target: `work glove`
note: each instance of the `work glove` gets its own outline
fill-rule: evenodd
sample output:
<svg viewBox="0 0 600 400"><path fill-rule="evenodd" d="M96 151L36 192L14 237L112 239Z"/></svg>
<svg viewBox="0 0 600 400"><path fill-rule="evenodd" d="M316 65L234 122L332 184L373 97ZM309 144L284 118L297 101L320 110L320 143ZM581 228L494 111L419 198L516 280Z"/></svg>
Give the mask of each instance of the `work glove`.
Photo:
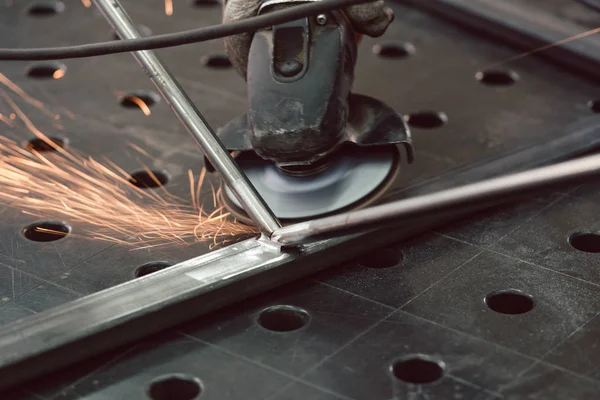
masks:
<svg viewBox="0 0 600 400"><path fill-rule="evenodd" d="M384 0L379 0L374 2L349 6L345 10L347 16L353 28L357 33L366 35L372 37L379 37L384 34L388 27L394 19L394 13L390 8L384 5ZM242 77L246 79L248 56L250 47L252 40L252 34L244 33L245 34L236 35L225 38L225 48L228 55L233 66ZM228 23L243 20L257 15L260 6L264 0L224 0L223 9L223 22Z"/></svg>

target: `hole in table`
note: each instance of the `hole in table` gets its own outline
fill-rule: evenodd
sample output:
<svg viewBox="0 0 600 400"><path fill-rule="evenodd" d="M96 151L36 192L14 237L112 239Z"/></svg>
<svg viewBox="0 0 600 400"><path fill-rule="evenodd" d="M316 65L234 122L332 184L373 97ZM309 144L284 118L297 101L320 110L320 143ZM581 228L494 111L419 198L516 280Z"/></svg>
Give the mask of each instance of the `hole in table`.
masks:
<svg viewBox="0 0 600 400"><path fill-rule="evenodd" d="M137 25L137 29L141 36L143 37L147 37L152 35L152 32L150 28L144 25L139 24L141 25ZM114 31L111 32L113 40L121 40L120 36Z"/></svg>
<svg viewBox="0 0 600 400"><path fill-rule="evenodd" d="M48 141L40 138L36 138L28 141L25 146L28 150L32 151L43 152L50 152L57 151L56 148L51 145L51 143L55 145L60 148L64 148L66 145L66 141L63 139L55 137L48 137Z"/></svg>
<svg viewBox="0 0 600 400"><path fill-rule="evenodd" d="M416 355L409 355L397 360L392 364L391 369L394 376L401 381L413 384L420 384L420 385L432 383L442 378L446 369L445 363L427 355L418 354Z"/></svg>
<svg viewBox="0 0 600 400"><path fill-rule="evenodd" d="M167 173L162 171L145 170L141 170L132 173L129 182L136 187L145 189L148 188L154 188L166 185L169 179Z"/></svg>
<svg viewBox="0 0 600 400"><path fill-rule="evenodd" d="M409 56L414 53L415 49L413 45L409 43L381 43L373 46L372 50L374 54L380 57L385 58L391 58L395 59L404 58Z"/></svg>
<svg viewBox="0 0 600 400"><path fill-rule="evenodd" d="M448 121L448 117L445 113L432 111L421 111L415 113L409 114L406 118L407 123L412 127L422 129L433 129L438 128L444 125Z"/></svg>
<svg viewBox="0 0 600 400"><path fill-rule="evenodd" d="M514 71L494 70L483 71L477 72L475 76L478 81L483 84L490 86L506 86L511 85L517 82L519 78L518 74Z"/></svg>
<svg viewBox="0 0 600 400"><path fill-rule="evenodd" d="M140 91L136 92L133 92L123 96L120 103L124 108L139 109L146 115L150 115L151 113L150 108L156 104L160 101L160 96L156 93L149 91Z"/></svg>
<svg viewBox="0 0 600 400"><path fill-rule="evenodd" d="M568 240L570 245L574 248L580 251L591 253L600 253L600 234L595 233L591 232L576 232L570 236Z"/></svg>
<svg viewBox="0 0 600 400"><path fill-rule="evenodd" d="M308 313L304 310L293 306L280 305L267 308L261 312L257 320L259 325L268 330L278 332L290 332L300 329L306 325L310 318Z"/></svg>
<svg viewBox="0 0 600 400"><path fill-rule="evenodd" d="M142 277L167 268L172 266L174 264L164 261L156 261L154 262L150 262L142 265L137 268L134 273L135 277Z"/></svg>
<svg viewBox="0 0 600 400"><path fill-rule="evenodd" d="M598 100L593 100L588 103L588 105L591 111L595 113L600 113L600 99L596 99Z"/></svg>
<svg viewBox="0 0 600 400"><path fill-rule="evenodd" d="M487 295L484 300L488 307L494 311L500 313L513 315L526 313L532 310L535 305L533 297L519 290L513 289L501 290L493 292Z"/></svg>
<svg viewBox="0 0 600 400"><path fill-rule="evenodd" d="M391 248L384 248L372 252L366 255L362 256L358 259L358 264L362 266L367 268L382 269L393 267L399 265L403 260L403 254L401 251Z"/></svg>
<svg viewBox="0 0 600 400"><path fill-rule="evenodd" d="M210 54L202 58L202 64L210 68L217 69L226 69L232 66L231 62L229 58L226 54L218 53L213 53L215 54Z"/></svg>
<svg viewBox="0 0 600 400"><path fill-rule="evenodd" d="M57 1L47 0L45 1L37 1L30 4L27 10L28 14L32 16L39 17L44 17L51 16L64 11L66 7L62 1Z"/></svg>
<svg viewBox="0 0 600 400"><path fill-rule="evenodd" d="M203 7L220 5L221 3L221 1L217 0L192 0L191 2L192 6L199 7Z"/></svg>
<svg viewBox="0 0 600 400"><path fill-rule="evenodd" d="M194 400L198 398L202 392L202 382L197 378L183 374L174 374L172 375L167 375L156 378L150 383L147 389L147 395L152 400Z"/></svg>
<svg viewBox="0 0 600 400"><path fill-rule="evenodd" d="M43 62L34 64L27 67L25 72L28 77L34 79L52 79L56 80L60 79L64 77L66 73L66 65L54 62Z"/></svg>
<svg viewBox="0 0 600 400"><path fill-rule="evenodd" d="M53 221L42 221L31 224L23 230L23 234L28 240L39 242L49 242L62 239L67 236L71 231L70 226L63 222Z"/></svg>

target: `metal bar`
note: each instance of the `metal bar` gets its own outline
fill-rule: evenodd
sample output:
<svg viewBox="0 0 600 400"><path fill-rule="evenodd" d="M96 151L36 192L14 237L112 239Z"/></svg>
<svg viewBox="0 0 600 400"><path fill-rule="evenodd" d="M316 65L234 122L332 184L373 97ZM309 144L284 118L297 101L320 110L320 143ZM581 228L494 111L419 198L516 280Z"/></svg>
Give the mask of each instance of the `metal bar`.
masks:
<svg viewBox="0 0 600 400"><path fill-rule="evenodd" d="M275 229L281 226L267 205L238 166L205 120L164 64L153 51L137 51L132 53L177 116L198 144L211 164L221 175L240 203L259 229L269 237ZM118 34L124 39L133 39L141 37L135 25L117 0L94 0L96 5Z"/></svg>
<svg viewBox="0 0 600 400"><path fill-rule="evenodd" d="M376 246L386 246L470 215L473 210L463 209L443 215L427 216L414 223L388 229L378 229L369 234L349 235L289 249L275 247L274 242L252 239L196 258L144 277L108 289L0 327L0 391L41 375L177 325L186 321L328 267L352 259ZM599 147L600 117L586 121L585 128L550 134L547 142L471 164L407 188L396 195L410 197L417 194L430 193L451 182L460 185L487 179L503 172L512 173L567 159Z"/></svg>
<svg viewBox="0 0 600 400"><path fill-rule="evenodd" d="M581 34L586 29L545 12L535 5L528 6L522 2L517 5L513 2L493 0L397 0L397 1L453 21L463 26L502 41L524 51L535 49ZM545 50L537 54L541 57L546 58L559 65L586 76L596 81L600 80L600 34L592 35Z"/></svg>
<svg viewBox="0 0 600 400"><path fill-rule="evenodd" d="M327 217L280 228L273 233L271 239L285 245L296 245L325 239L341 235L406 223L408 219L415 220L419 218L456 211L467 207L471 210L487 208L492 204L496 204L542 191L549 191L561 186L570 186L600 177L600 155L592 155L586 157L487 180L455 188L372 207L365 209Z"/></svg>

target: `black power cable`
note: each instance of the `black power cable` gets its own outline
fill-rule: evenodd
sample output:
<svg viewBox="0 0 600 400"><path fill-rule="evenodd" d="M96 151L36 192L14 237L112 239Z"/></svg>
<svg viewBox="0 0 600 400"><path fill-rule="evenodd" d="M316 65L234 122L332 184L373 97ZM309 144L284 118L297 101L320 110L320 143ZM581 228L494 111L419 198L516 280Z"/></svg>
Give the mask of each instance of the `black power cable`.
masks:
<svg viewBox="0 0 600 400"><path fill-rule="evenodd" d="M368 3L375 0L323 0L304 5L300 5L232 23L215 25L181 32L153 36L144 38L60 47L21 49L0 49L0 61L50 60L80 58L137 51L172 47L216 39L238 34L254 32L261 29L307 17L317 14L361 3Z"/></svg>

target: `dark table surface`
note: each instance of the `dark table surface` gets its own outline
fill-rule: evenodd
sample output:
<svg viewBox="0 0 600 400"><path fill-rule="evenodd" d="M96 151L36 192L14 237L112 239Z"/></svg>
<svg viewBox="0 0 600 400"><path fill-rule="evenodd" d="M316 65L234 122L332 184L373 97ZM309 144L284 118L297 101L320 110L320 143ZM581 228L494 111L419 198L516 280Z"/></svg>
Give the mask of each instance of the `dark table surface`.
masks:
<svg viewBox="0 0 600 400"><path fill-rule="evenodd" d="M172 374L181 374L201 381L202 399L366 399L588 399L600 397L600 255L600 236L592 234L583 251L573 247L568 240L573 233L598 231L599 194L595 185L585 185L516 204L384 249L374 249L372 254L238 305L36 381L0 397L4 399L187 399L195 383ZM455 166L543 140L549 132L593 113L590 101L600 101L599 85L532 56L501 67L518 75L515 85L487 86L475 79L476 72L519 51L415 10L392 2L397 18L384 37L362 41L355 91L377 97L404 114L423 112L447 114L447 123L435 129L413 128L416 164L402 169L396 188L443 172ZM0 71L28 92L63 115L60 126L15 97L40 130L69 139L69 146L97 158L105 156L130 173L140 168L141 160L127 143L143 148L152 158L143 160L156 170L168 171L167 190L188 199L188 169L201 170L202 156L163 100L154 105L150 116L118 104L121 94L155 90L130 54L94 58L63 61L67 73L61 80L35 80L24 73L34 63L0 62ZM175 263L209 251L207 243L132 251L125 245L111 245L73 234L56 242L32 242L22 237L22 228L38 220L11 208L3 208L0 219L0 323L4 324L132 279L138 266L155 261ZM245 111L245 84L231 68L206 66L206 58L224 54L219 40L158 51L209 122L218 127ZM110 40L112 31L100 14L77 0L65 1L64 12L37 18L26 12L31 2L19 0L0 5L0 47L44 47ZM175 1L173 16L166 16L162 1L122 1L134 19L156 35L220 22L221 8L216 2ZM513 4L527 3L584 29L600 26L600 14L572 0L511 0ZM410 43L416 51L398 59L374 56L372 45L403 46ZM160 378L173 390L168 398L145 392L153 380ZM405 383L417 369L433 382L416 389ZM29 132L5 126L2 134L21 140L31 139ZM290 310L276 308L262 327L258 317L266 307L293 306ZM421 353L424 366L404 361ZM74 233L86 231L86 224L71 224ZM293 325L300 328L285 333L272 330ZM525 313L504 314L516 305ZM493 301L483 302L489 294L496 294Z"/></svg>

